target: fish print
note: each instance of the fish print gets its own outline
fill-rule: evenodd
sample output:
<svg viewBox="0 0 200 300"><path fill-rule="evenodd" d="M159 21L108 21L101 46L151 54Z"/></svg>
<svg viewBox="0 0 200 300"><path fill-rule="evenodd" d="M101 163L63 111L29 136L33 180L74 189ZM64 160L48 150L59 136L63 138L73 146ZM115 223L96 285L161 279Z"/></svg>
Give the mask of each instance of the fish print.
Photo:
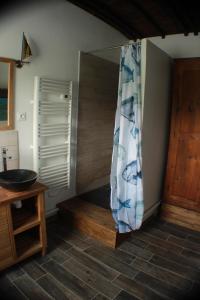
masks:
<svg viewBox="0 0 200 300"><path fill-rule="evenodd" d="M120 160L124 160L126 157L126 152L125 147L119 144L117 147L119 147L117 149L117 153L118 157Z"/></svg>
<svg viewBox="0 0 200 300"><path fill-rule="evenodd" d="M121 109L120 108L121 115L122 115L129 120L129 121L134 123L135 125L135 121L134 104L134 96L132 96L128 98L123 101L122 100Z"/></svg>
<svg viewBox="0 0 200 300"><path fill-rule="evenodd" d="M117 198L119 205L119 207L120 208L116 209L111 210L115 213L116 213L122 209L123 208L131 208L130 202L131 204L131 199L126 199L128 200L123 201L118 198L118 200Z"/></svg>
<svg viewBox="0 0 200 300"><path fill-rule="evenodd" d="M137 71L139 71L140 74L140 58L141 50L141 46L137 48L133 45L133 50L131 54L132 57L136 65L136 67ZM139 75L138 72L137 73L137 75Z"/></svg>
<svg viewBox="0 0 200 300"><path fill-rule="evenodd" d="M140 170L138 173L137 166L137 161L133 161L127 165L122 174L122 178L126 181L132 184L136 185L137 183L137 178L142 178L142 174Z"/></svg>
<svg viewBox="0 0 200 300"><path fill-rule="evenodd" d="M128 231L126 228L127 232L132 230L131 226L125 222L121 220L118 220L118 226L119 226L123 227L121 226L128 228Z"/></svg>
<svg viewBox="0 0 200 300"><path fill-rule="evenodd" d="M131 208L130 204L131 200L132 199L128 199L124 201L121 201L118 197L119 205L119 210L121 210L123 208Z"/></svg>
<svg viewBox="0 0 200 300"><path fill-rule="evenodd" d="M133 127L130 132L131 132L131 136L132 135L135 140L136 138L136 137L139 133L139 129L137 127Z"/></svg>
<svg viewBox="0 0 200 300"><path fill-rule="evenodd" d="M119 159L124 160L126 156L126 151L124 146L123 148L123 146L119 144L119 140L120 128L117 128L117 129L114 134L114 142L113 142L116 147L117 145L117 154Z"/></svg>
<svg viewBox="0 0 200 300"><path fill-rule="evenodd" d="M120 128L117 128L117 129L114 134L114 145L118 145L119 144L119 140Z"/></svg>
<svg viewBox="0 0 200 300"><path fill-rule="evenodd" d="M134 70L130 70L132 69L125 63L125 58L122 58L121 61L121 79L122 83L127 83L131 81L134 81Z"/></svg>

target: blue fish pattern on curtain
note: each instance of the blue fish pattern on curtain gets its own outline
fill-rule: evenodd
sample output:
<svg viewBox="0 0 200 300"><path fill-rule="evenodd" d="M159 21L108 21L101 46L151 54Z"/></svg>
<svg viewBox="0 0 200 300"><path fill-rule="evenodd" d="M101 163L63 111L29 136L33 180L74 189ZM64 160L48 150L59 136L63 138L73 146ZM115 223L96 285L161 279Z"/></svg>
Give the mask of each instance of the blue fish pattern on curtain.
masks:
<svg viewBox="0 0 200 300"><path fill-rule="evenodd" d="M115 119L115 124L112 159L111 174L111 204L112 214L116 224L116 229L121 233L129 232L133 230L139 229L142 223L144 211L143 194L142 166L141 143L142 120L141 89L141 42L136 42L130 45L123 46L121 50L118 98L117 109Z"/></svg>

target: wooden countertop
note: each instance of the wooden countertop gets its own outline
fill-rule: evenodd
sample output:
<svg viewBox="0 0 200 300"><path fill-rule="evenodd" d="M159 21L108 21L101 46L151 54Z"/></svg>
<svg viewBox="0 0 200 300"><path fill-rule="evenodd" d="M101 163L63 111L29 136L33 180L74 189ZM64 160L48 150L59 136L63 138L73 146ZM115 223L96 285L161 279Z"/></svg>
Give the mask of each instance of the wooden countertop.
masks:
<svg viewBox="0 0 200 300"><path fill-rule="evenodd" d="M25 189L27 190L17 192L15 191L8 190L4 188L0 187L0 205L9 203L14 201L26 199L26 198L34 196L43 191L47 190L47 187L44 185L38 182L35 182L34 184L29 187L31 188Z"/></svg>

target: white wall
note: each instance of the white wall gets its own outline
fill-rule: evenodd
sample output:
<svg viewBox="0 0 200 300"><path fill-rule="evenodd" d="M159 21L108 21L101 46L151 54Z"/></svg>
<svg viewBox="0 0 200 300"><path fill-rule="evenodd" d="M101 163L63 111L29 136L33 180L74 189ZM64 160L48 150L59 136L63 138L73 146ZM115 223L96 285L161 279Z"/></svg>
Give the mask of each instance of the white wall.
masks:
<svg viewBox="0 0 200 300"><path fill-rule="evenodd" d="M150 41L158 47L164 51L170 56L173 58L179 58L196 57L200 57L200 35L196 36L195 37L192 33L187 36L185 36L182 34L169 35L167 36L163 39L161 37L157 37L149 38Z"/></svg>
<svg viewBox="0 0 200 300"><path fill-rule="evenodd" d="M145 218L151 210L161 199L161 194L166 161L168 139L169 127L170 92L171 66L171 60L169 56L150 42L147 40L147 46L142 48L144 62L142 75L143 79L142 81L144 84L144 76L145 78L144 96L143 101L144 101L143 120L143 163L144 185Z"/></svg>
<svg viewBox="0 0 200 300"><path fill-rule="evenodd" d="M5 57L19 59L21 50L21 38L23 30L29 37L33 52L33 57L31 65L26 65L21 69L16 69L15 76L15 112L26 112L27 116L27 121L19 121L15 120L16 128L19 134L20 167L33 169L33 158L31 146L33 142L33 117L32 106L30 102L33 98L33 83L35 75L44 76L57 79L74 80L73 115L74 127L76 124L77 101L78 61L79 50L84 51L89 51L123 43L126 39L122 34L103 22L68 2L64 0L48 0L38 1L28 1L26 5L13 9L0 19L0 57ZM60 201L57 194L51 197L48 209L53 209L56 202ZM63 197L66 197L66 193Z"/></svg>

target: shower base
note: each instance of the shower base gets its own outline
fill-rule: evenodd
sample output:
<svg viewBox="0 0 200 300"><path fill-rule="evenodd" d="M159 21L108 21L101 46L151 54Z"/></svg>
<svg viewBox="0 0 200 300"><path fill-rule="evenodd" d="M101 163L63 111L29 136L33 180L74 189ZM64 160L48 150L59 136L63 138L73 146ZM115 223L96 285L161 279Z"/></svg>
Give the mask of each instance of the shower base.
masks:
<svg viewBox="0 0 200 300"><path fill-rule="evenodd" d="M59 209L59 214L62 219L66 221L66 225L77 229L90 236L100 241L110 247L115 248L130 234L120 234L116 231L115 226L114 220L113 220L109 205L110 201L110 195L109 186L105 186L98 189L62 202L57 205Z"/></svg>
<svg viewBox="0 0 200 300"><path fill-rule="evenodd" d="M79 195L79 199L80 198L83 200L101 207L105 209L109 209L110 211L110 185L108 184L94 190L87 192L83 194Z"/></svg>

